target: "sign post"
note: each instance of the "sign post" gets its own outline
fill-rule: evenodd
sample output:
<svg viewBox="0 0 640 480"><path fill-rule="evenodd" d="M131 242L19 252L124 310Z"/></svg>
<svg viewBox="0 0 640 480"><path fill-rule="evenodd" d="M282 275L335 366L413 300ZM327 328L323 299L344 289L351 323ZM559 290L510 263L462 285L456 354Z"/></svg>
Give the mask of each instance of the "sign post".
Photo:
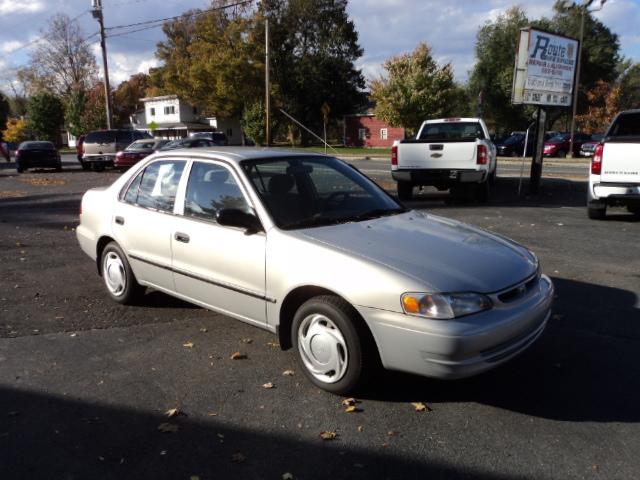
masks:
<svg viewBox="0 0 640 480"><path fill-rule="evenodd" d="M535 149L531 167L530 186L530 193L534 194L538 192L542 170L543 150L546 115L545 107L571 107L577 70L576 66L579 42L574 39L530 28L520 30L517 45L512 92L512 104L536 105L538 107Z"/></svg>
<svg viewBox="0 0 640 480"><path fill-rule="evenodd" d="M328 119L329 114L331 110L329 106L326 102L323 102L323 103L320 110L323 115L324 134L325 154L327 154L326 130Z"/></svg>

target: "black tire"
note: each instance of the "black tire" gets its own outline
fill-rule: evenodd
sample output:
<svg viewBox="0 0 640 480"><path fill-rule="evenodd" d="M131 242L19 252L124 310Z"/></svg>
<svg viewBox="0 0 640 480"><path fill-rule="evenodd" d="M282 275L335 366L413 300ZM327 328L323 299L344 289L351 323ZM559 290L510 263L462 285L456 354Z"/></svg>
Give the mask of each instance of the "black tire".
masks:
<svg viewBox="0 0 640 480"><path fill-rule="evenodd" d="M60 162L56 167L55 169L57 172L61 172L63 170L62 165Z"/></svg>
<svg viewBox="0 0 640 480"><path fill-rule="evenodd" d="M25 168L20 166L17 166L16 169L18 173L23 173L25 170Z"/></svg>
<svg viewBox="0 0 640 480"><path fill-rule="evenodd" d="M490 195L491 188L490 181L488 180L476 185L476 189L475 196L476 200L480 203L484 203L488 202Z"/></svg>
<svg viewBox="0 0 640 480"><path fill-rule="evenodd" d="M564 150L561 150L557 152L556 157L559 158L566 158L567 154Z"/></svg>
<svg viewBox="0 0 640 480"><path fill-rule="evenodd" d="M95 162L91 164L92 171L101 172L105 170L105 166L103 163L99 162Z"/></svg>
<svg viewBox="0 0 640 480"><path fill-rule="evenodd" d="M131 268L126 256L118 244L114 242L110 242L103 250L100 261L100 270L108 295L116 302L127 305L132 304L144 293L144 287L139 285ZM114 288L121 281L120 288Z"/></svg>
<svg viewBox="0 0 640 480"><path fill-rule="evenodd" d="M590 206L589 205L587 211L589 220L590 219L597 220L601 220L605 219L606 215L606 210L607 206L605 205L600 206L602 207L596 207Z"/></svg>
<svg viewBox="0 0 640 480"><path fill-rule="evenodd" d="M489 176L488 180L489 180L491 186L494 186L496 182L497 176L497 166L496 166Z"/></svg>
<svg viewBox="0 0 640 480"><path fill-rule="evenodd" d="M376 346L372 336L366 325L354 308L342 298L330 295L325 295L312 298L304 303L295 313L291 333L292 343L302 370L312 383L323 390L340 395L349 394L362 388L373 373L379 368L380 362ZM344 365L342 372L330 369L332 358L327 359L328 370L323 375L320 371L315 376L308 365L313 362L320 363L316 355L328 355L332 357L331 353L335 353L337 358L341 358ZM319 348L315 355L313 351L305 354L305 337L313 329L317 329L317 333L312 336ZM329 344L336 338L341 338L333 345ZM330 332L323 336L323 331ZM337 331L340 337L335 337ZM309 338L309 344L314 343Z"/></svg>
<svg viewBox="0 0 640 480"><path fill-rule="evenodd" d="M399 199L404 200L409 200L412 198L413 188L413 184L409 182L405 181L397 181L397 191Z"/></svg>
<svg viewBox="0 0 640 480"><path fill-rule="evenodd" d="M79 160L82 170L86 170L85 171L90 169L90 164L87 162L80 160Z"/></svg>

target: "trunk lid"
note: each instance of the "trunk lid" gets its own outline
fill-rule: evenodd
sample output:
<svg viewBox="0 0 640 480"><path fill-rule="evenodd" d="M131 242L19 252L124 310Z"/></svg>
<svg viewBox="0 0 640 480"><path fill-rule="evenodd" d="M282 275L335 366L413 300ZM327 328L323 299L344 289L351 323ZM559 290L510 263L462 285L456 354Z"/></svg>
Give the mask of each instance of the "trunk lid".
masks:
<svg viewBox="0 0 640 480"><path fill-rule="evenodd" d="M601 173L601 181L615 183L640 183L640 137L636 143L618 142L605 142L603 149Z"/></svg>
<svg viewBox="0 0 640 480"><path fill-rule="evenodd" d="M476 163L477 148L476 141L466 142L458 142L444 143L415 140L413 141L403 141L398 146L398 168L405 169L460 169L469 168Z"/></svg>

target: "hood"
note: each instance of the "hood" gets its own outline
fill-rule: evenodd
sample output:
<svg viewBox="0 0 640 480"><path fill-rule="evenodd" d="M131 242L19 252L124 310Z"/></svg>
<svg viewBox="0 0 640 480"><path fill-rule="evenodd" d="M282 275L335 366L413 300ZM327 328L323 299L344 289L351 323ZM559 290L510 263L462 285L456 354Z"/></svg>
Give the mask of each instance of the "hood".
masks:
<svg viewBox="0 0 640 480"><path fill-rule="evenodd" d="M521 281L535 272L537 268L537 260L523 247L503 237L489 233L456 221L414 211L367 221L300 230L296 232L307 238L386 266L423 283L433 291L448 292L469 292L488 293L498 291Z"/></svg>

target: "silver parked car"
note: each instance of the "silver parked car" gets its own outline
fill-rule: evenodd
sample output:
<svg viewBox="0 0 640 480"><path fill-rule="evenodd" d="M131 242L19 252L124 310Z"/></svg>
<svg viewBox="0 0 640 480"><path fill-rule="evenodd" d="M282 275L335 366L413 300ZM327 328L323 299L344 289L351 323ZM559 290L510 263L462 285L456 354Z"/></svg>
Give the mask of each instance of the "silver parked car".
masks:
<svg viewBox="0 0 640 480"><path fill-rule="evenodd" d="M541 335L549 318L554 285L541 271L536 255L515 242L459 222L406 208L350 165L331 157L277 150L228 148L161 151L138 163L109 187L90 189L83 197L77 237L82 248L96 263L109 295L117 302L130 303L148 286L276 333L283 348L294 348L306 375L318 387L341 394L356 390L379 366L439 378L461 378L489 370L522 352Z"/></svg>

